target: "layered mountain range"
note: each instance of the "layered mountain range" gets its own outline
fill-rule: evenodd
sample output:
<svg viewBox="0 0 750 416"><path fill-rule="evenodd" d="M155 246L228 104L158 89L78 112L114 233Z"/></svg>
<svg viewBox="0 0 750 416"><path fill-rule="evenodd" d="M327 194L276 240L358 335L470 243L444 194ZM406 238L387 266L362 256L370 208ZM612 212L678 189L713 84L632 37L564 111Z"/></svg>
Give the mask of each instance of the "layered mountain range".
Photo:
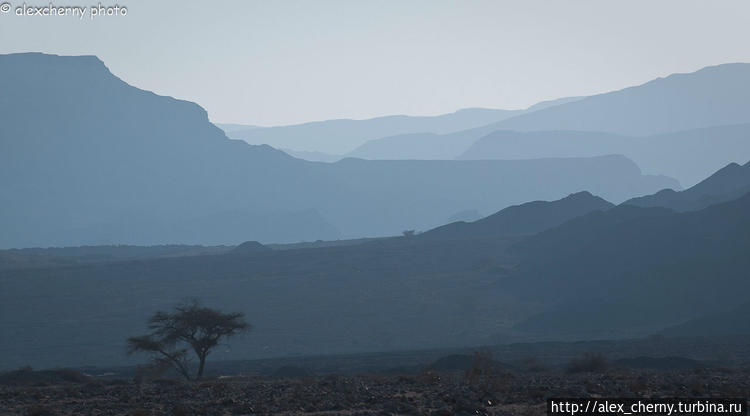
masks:
<svg viewBox="0 0 750 416"><path fill-rule="evenodd" d="M213 359L231 359L468 346L524 340L621 338L746 333L750 227L750 164L748 155L748 65L721 65L602 95L558 101L516 112L474 110L443 117L312 124L322 131L338 131L333 144L403 129L431 128L435 132L392 136L387 143L412 143L415 156L426 147L442 155L454 152L449 160L367 160L348 157L329 164L299 159L271 146L227 138L199 105L137 89L115 76L95 57L65 57L33 53L0 56L0 247L99 246L0 250L0 321L2 366L55 366L130 363L124 355L124 340L140 331L149 314L196 295L208 305L245 312L254 327L251 335L233 340L232 349L217 350ZM305 126L273 129L280 137L316 139ZM267 127L223 126L229 131L255 131L261 144Z"/></svg>
<svg viewBox="0 0 750 416"><path fill-rule="evenodd" d="M469 208L484 212L534 199L553 199L587 189L615 202L680 184L668 177L642 175L635 163L619 155L590 158L555 158L524 161L370 161L346 159L336 163L315 163L294 158L265 144L256 146L227 138L222 131L209 122L206 112L197 105L134 88L110 73L96 57L67 57L39 54L0 55L0 200L2 207L0 247L55 246L93 244L234 244L247 240L279 242L391 235L406 229L427 229L441 224L452 214Z"/></svg>
<svg viewBox="0 0 750 416"><path fill-rule="evenodd" d="M738 63L708 67L693 73L676 74L640 85L593 96L559 100L532 107L521 113L502 113L508 118L448 132L426 125L421 131L405 130L370 140L342 156L290 152L300 157L326 161L335 161L345 156L367 159L459 159L463 160L496 159L506 160L557 157L575 157L620 154L632 159L648 174L666 175L677 179L685 186L691 186L729 162L742 162L750 158L750 87L750 65ZM254 142L274 145L276 137L261 130L254 131ZM325 136L303 126L294 126L300 135L325 141ZM359 142L351 135L351 142Z"/></svg>
<svg viewBox="0 0 750 416"><path fill-rule="evenodd" d="M331 155L343 155L370 140L393 135L429 132L445 134L499 122L515 116L532 112L560 104L578 100L581 97L569 97L556 100L541 102L522 110L505 110L478 108L462 109L452 113L435 116L409 116L399 115L360 120L343 119L312 122L294 125L259 128L251 125L219 124L232 138L242 139L252 144L268 144L278 148L301 152L318 152Z"/></svg>

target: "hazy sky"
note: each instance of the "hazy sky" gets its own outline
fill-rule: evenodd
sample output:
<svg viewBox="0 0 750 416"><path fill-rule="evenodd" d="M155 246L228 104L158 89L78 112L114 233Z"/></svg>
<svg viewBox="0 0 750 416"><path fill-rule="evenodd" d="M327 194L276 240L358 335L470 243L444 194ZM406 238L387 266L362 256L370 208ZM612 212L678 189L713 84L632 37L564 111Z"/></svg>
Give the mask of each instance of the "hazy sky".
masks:
<svg viewBox="0 0 750 416"><path fill-rule="evenodd" d="M750 60L750 0L546 1L191 1L119 0L129 10L127 16L107 17L16 16L14 10L23 0L9 0L11 11L0 14L0 53L35 51L62 54L96 54L117 75L134 86L196 102L206 108L213 121L271 125L335 118L362 118L390 114L438 114L466 107L521 108L545 99L602 92L625 87L675 72L690 72L707 65ZM55 6L87 6L97 2L54 1ZM46 5L50 2L26 0L28 5Z"/></svg>

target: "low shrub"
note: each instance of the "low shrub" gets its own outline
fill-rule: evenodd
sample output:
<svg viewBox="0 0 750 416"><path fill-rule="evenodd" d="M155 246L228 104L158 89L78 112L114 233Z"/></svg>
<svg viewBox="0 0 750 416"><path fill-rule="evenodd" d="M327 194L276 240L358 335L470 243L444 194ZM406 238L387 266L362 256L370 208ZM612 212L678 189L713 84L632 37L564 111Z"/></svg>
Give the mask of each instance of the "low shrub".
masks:
<svg viewBox="0 0 750 416"><path fill-rule="evenodd" d="M589 353L580 358L571 360L566 368L566 372L570 374L577 373L601 373L607 370L609 366L609 364L605 357L601 354L595 353Z"/></svg>

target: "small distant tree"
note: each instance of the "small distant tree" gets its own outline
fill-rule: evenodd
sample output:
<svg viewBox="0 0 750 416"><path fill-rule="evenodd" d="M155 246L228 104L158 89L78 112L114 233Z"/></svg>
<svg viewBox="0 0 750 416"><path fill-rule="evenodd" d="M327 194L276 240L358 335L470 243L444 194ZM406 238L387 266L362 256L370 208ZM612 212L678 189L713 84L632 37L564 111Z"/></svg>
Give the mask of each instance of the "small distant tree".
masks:
<svg viewBox="0 0 750 416"><path fill-rule="evenodd" d="M402 233L404 237L408 237L407 238L415 236L416 230L404 230Z"/></svg>
<svg viewBox="0 0 750 416"><path fill-rule="evenodd" d="M203 376L206 358L222 339L229 338L249 329L250 325L244 320L244 313L224 313L201 305L197 300L175 306L174 312L167 312L157 311L148 321L149 334L128 338L128 353L146 353L152 356L153 363L162 368L171 367L188 380L199 379ZM198 367L194 377L191 374L191 363L189 351L192 351L198 359Z"/></svg>

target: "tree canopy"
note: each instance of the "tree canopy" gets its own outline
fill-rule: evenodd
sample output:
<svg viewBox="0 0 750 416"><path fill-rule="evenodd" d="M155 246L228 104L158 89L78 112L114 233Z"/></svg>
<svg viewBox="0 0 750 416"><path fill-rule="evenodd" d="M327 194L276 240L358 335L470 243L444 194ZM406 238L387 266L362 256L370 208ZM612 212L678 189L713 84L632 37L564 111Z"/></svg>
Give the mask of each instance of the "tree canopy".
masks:
<svg viewBox="0 0 750 416"><path fill-rule="evenodd" d="M199 379L203 376L206 358L215 347L224 339L229 338L249 329L250 325L244 320L244 314L238 312L226 313L203 306L196 300L176 306L172 312L157 311L148 321L149 334L128 338L128 349L130 353L144 352L150 354L155 364L160 367L172 367L188 380ZM194 376L189 351L192 351L198 359L198 366Z"/></svg>

